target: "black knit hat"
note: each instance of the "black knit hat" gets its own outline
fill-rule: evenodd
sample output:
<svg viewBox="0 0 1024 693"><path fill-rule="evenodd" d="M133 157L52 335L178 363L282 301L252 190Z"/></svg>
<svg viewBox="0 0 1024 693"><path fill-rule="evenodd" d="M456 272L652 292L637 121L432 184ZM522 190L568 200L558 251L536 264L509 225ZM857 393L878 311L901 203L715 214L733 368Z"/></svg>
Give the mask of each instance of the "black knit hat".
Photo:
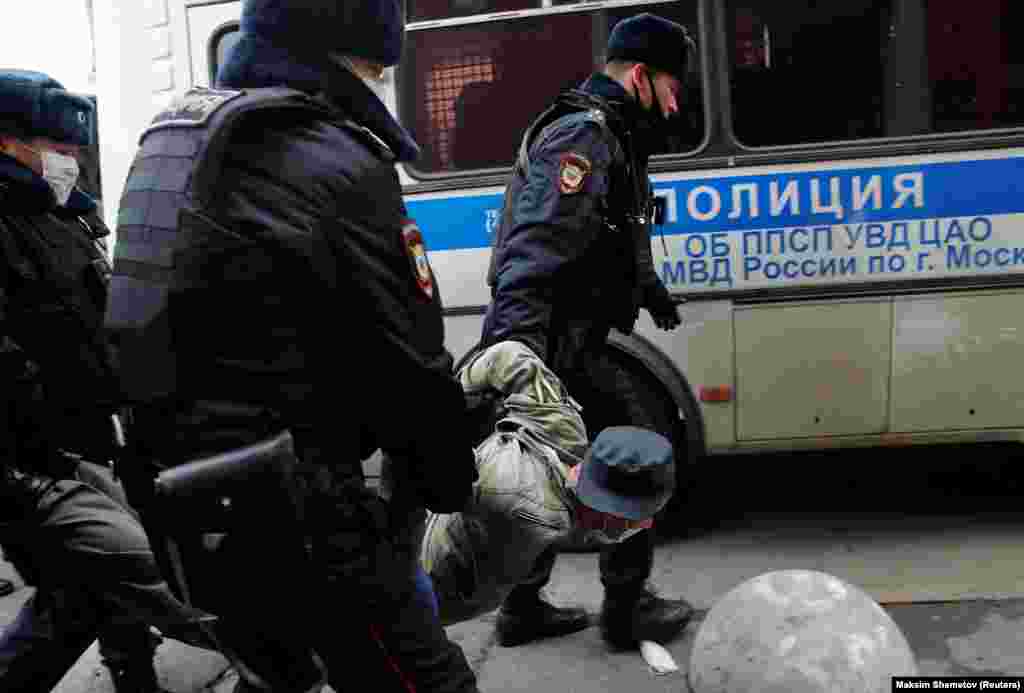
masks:
<svg viewBox="0 0 1024 693"><path fill-rule="evenodd" d="M42 137L58 142L82 146L90 146L92 141L94 109L91 101L84 97L67 92L61 84L44 73L24 70L0 69L0 132L25 138Z"/></svg>
<svg viewBox="0 0 1024 693"><path fill-rule="evenodd" d="M576 495L582 503L595 510L634 520L644 520L653 516L667 504L675 489L673 446L664 436L650 430L629 426L617 426L603 429L586 454L576 486Z"/></svg>
<svg viewBox="0 0 1024 693"><path fill-rule="evenodd" d="M689 56L695 49L695 44L685 28L676 22L648 13L643 13L618 22L610 35L607 50L607 60L623 60L643 63L651 67L672 75L684 83Z"/></svg>
<svg viewBox="0 0 1024 693"><path fill-rule="evenodd" d="M389 66L397 64L401 56L404 38L404 17L400 0L246 0L242 9L240 28L243 32L249 32L299 55L341 53L357 56Z"/></svg>

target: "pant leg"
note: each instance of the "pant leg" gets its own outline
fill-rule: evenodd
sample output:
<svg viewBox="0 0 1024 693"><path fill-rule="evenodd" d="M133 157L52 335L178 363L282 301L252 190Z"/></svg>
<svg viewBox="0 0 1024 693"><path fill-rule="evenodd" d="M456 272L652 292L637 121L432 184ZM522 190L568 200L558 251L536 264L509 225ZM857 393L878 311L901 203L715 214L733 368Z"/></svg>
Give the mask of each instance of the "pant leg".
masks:
<svg viewBox="0 0 1024 693"><path fill-rule="evenodd" d="M78 480L95 488L114 500L127 512L138 520L139 515L129 504L125 489L113 476L110 470L100 465L87 462L80 462L76 471L76 475Z"/></svg>
<svg viewBox="0 0 1024 693"><path fill-rule="evenodd" d="M96 638L103 620L98 605L84 592L54 592L47 590L38 590L25 603L10 626L0 634L0 690L24 693L49 693L77 661Z"/></svg>
<svg viewBox="0 0 1024 693"><path fill-rule="evenodd" d="M530 604L535 602L541 589L547 585L550 580L557 556L556 547L550 547L542 552L535 562L529 576L515 587L505 599L505 603L513 607L517 604Z"/></svg>
<svg viewBox="0 0 1024 693"><path fill-rule="evenodd" d="M321 652L327 664L330 684L337 692L371 690L382 693L476 693L476 679L461 648L447 637L433 602L436 597L431 586L428 595L419 558L426 514L411 491L402 466L385 458L382 473L384 499L364 494L357 508L348 507L353 501L339 497L316 500L311 507L315 517L318 512L322 518L312 526L321 529L334 525L334 536L323 537L313 545L329 583L330 615L323 634Z"/></svg>
<svg viewBox="0 0 1024 693"><path fill-rule="evenodd" d="M602 547L599 563L602 583L606 590L619 588L628 589L641 588L650 576L653 566L654 550L653 531L646 530L636 534L622 542Z"/></svg>
<svg viewBox="0 0 1024 693"><path fill-rule="evenodd" d="M583 360L583 368L578 371L569 373L564 377L569 394L583 406L582 414L592 442L605 427L630 425L658 431L658 423L641 403L634 389L629 373L608 357L604 350L591 350Z"/></svg>
<svg viewBox="0 0 1024 693"><path fill-rule="evenodd" d="M587 359L585 372L574 378L569 387L570 394L578 399L583 408L583 415L591 441L606 427L630 425L657 431L656 422L640 404L625 372L602 352L593 352ZM648 530L637 534L624 542L602 547L600 565L601 581L606 586L641 586L650 576L653 565L654 548L653 533Z"/></svg>
<svg viewBox="0 0 1024 693"><path fill-rule="evenodd" d="M440 618L440 609L437 596L434 590L433 583L430 577L421 567L417 567L417 571L414 578L418 599L429 607L430 611L436 618Z"/></svg>
<svg viewBox="0 0 1024 693"><path fill-rule="evenodd" d="M346 589L340 582L334 582L337 591L331 594L321 613L321 643L318 649L327 664L329 684L339 693L372 690L376 693L477 693L476 679L461 648L449 639L429 598L412 584L409 589L371 595L364 585L353 585ZM410 572L408 580L414 584L418 577Z"/></svg>
<svg viewBox="0 0 1024 693"><path fill-rule="evenodd" d="M27 550L42 572L53 566L54 576L45 580L58 580L67 575L78 586L95 594L111 623L131 624L176 625L195 621L201 614L185 606L174 596L159 570L146 534L138 520L116 501L89 485L74 481L59 481L39 502L39 514L42 518Z"/></svg>
<svg viewBox="0 0 1024 693"><path fill-rule="evenodd" d="M143 623L168 624L191 620L190 611L175 599L159 573L145 535L137 520L113 499L92 486L78 481L57 481L41 499L17 537L10 538L14 545L11 555L22 574L30 577L38 592L21 613L15 625L3 637L3 690L23 690L6 681L37 680L54 685L105 628L119 624L139 629Z"/></svg>

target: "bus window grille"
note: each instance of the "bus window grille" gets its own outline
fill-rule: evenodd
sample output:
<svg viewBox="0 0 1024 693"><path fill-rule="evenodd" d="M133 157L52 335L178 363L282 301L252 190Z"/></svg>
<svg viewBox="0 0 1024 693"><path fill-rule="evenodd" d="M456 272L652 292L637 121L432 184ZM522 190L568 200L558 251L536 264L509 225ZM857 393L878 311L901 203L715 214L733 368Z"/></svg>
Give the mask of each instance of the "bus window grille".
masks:
<svg viewBox="0 0 1024 693"><path fill-rule="evenodd" d="M453 134L456 128L456 101L462 90L468 84L481 81L492 82L495 78L494 63L490 56L466 52L456 56L444 59L435 64L429 74L426 86L426 104L430 128L428 140L443 169L451 168L452 163Z"/></svg>

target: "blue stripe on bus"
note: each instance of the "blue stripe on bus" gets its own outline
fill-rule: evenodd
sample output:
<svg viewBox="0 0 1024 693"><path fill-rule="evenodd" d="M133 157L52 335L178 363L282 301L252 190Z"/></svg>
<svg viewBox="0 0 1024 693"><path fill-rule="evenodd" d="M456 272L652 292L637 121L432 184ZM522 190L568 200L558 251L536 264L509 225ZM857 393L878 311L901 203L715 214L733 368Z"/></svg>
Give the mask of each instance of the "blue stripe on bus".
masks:
<svg viewBox="0 0 1024 693"><path fill-rule="evenodd" d="M676 191L677 221L661 228L665 234L689 234L805 226L846 224L1017 213L1024 212L1024 157L1003 159L829 170L659 182L655 184L655 191ZM407 202L409 212L425 234L427 247L430 251L488 248L502 202L502 194L487 195L413 200ZM687 213L687 197L701 185L713 189L720 200L720 211L712 218L698 221ZM893 184L898 175L922 173L924 202L917 207L911 197L899 208L892 207L897 197ZM859 177L862 190L872 176L879 176L883 204L877 209L870 205L859 211L853 209L853 178ZM789 206L777 215L770 215L770 185L773 181L781 190L795 181L797 185L800 213L794 214ZM840 219L832 212L811 213L811 181L818 181L819 201L827 204L831 199L832 178L837 179L844 213ZM748 192L740 192L741 212L733 219L733 188L756 185L759 215L752 217ZM708 214L712 195L706 190L696 196L698 212Z"/></svg>

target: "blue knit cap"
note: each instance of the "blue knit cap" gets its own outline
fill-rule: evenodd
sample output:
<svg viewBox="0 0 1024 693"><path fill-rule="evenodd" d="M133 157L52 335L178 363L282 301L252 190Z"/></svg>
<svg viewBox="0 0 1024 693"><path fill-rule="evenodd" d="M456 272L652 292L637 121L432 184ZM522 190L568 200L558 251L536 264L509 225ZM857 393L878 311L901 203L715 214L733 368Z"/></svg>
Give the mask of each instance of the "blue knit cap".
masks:
<svg viewBox="0 0 1024 693"><path fill-rule="evenodd" d="M684 26L672 21L649 13L643 13L618 22L610 35L607 50L607 60L623 60L643 63L651 67L671 75L684 82L690 53L694 51L695 45Z"/></svg>
<svg viewBox="0 0 1024 693"><path fill-rule="evenodd" d="M404 17L399 0L246 0L242 10L240 25L241 31L251 33L301 56L313 54L324 56L329 53L346 53L390 66L397 64L401 56L404 38Z"/></svg>
<svg viewBox="0 0 1024 693"><path fill-rule="evenodd" d="M90 147L92 140L94 109L91 101L86 98L67 92L61 84L44 73L24 70L0 69L0 132L26 138L41 137L63 143Z"/></svg>

